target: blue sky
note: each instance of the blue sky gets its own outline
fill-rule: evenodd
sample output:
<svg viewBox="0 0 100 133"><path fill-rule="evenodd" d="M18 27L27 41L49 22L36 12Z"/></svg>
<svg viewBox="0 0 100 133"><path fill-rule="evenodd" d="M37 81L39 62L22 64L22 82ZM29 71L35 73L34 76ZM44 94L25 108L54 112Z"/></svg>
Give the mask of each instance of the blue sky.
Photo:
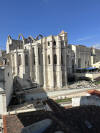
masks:
<svg viewBox="0 0 100 133"><path fill-rule="evenodd" d="M21 33L27 38L30 34L34 37L40 33L44 35L45 36L51 35L51 34L55 35L57 34L62 30L66 31L68 34L68 42L71 44L81 44L89 46L96 45L97 47L100 43L100 0L0 0L0 47L5 48L7 36L10 34L13 38L17 39L18 38L18 34Z"/></svg>

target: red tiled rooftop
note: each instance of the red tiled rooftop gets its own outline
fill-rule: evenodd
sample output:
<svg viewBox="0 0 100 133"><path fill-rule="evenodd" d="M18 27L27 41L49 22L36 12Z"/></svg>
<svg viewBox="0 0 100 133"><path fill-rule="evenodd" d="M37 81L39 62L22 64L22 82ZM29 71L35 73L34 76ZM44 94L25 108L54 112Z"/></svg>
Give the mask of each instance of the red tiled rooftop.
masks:
<svg viewBox="0 0 100 133"><path fill-rule="evenodd" d="M18 118L17 115L6 115L8 116L3 116L3 121L4 129L4 133L21 133L21 130L24 126L23 125Z"/></svg>
<svg viewBox="0 0 100 133"><path fill-rule="evenodd" d="M53 122L50 128L45 131L45 133L53 133L60 130L64 131L64 133L100 133L100 118L99 120L100 112L100 107L94 106L79 106L81 107L76 107L64 110L62 108L62 111L59 110L59 111L50 112L46 111L40 111L30 112L13 115L4 116L3 118L4 120L4 127L5 127L4 131L6 131L3 133L21 133L21 129L24 127L28 126L36 122L44 119L49 118L53 120Z"/></svg>
<svg viewBox="0 0 100 133"><path fill-rule="evenodd" d="M96 90L88 90L88 93L92 95L95 95L100 97L100 91Z"/></svg>

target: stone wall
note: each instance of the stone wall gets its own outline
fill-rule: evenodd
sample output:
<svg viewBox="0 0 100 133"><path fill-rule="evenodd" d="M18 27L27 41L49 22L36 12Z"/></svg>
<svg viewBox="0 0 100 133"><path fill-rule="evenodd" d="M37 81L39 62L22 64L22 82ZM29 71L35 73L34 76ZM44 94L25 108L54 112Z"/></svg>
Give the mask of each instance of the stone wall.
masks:
<svg viewBox="0 0 100 133"><path fill-rule="evenodd" d="M33 83L37 83L39 87L40 86L45 88L49 90L60 89L67 86L67 80L68 78L72 78L74 77L74 73L77 68L82 68L94 66L93 65L94 62L100 61L100 50L95 49L91 48L81 45L68 45L67 33L63 31L61 33L55 36L52 36L44 37L40 35L35 39L32 37L24 38L23 35L19 35L19 37L18 38L22 37L22 40L18 39L18 41L13 39L9 36L7 40L7 53L11 53L11 65L14 78L16 75L25 80L30 79ZM27 60L26 62L26 58L27 56Z"/></svg>
<svg viewBox="0 0 100 133"><path fill-rule="evenodd" d="M7 65L6 67L1 67L0 70L1 73L0 74L3 74L1 75L0 76L0 114L5 114L7 110L7 107L11 99L13 91L13 80L11 68L10 69Z"/></svg>
<svg viewBox="0 0 100 133"><path fill-rule="evenodd" d="M93 105L100 106L100 98L96 96L84 96L80 97L72 98L72 105L73 107L78 106L89 105Z"/></svg>
<svg viewBox="0 0 100 133"><path fill-rule="evenodd" d="M22 38L22 41L20 40L16 40L14 41L10 36L7 41L7 50L10 54L11 52L11 63L13 75L14 77L17 76L26 80L29 79L31 79L31 81L37 83L38 85L50 90L56 88L56 89L60 88L61 89L62 87L67 85L67 70L66 57L67 39L67 33L63 31L59 35L55 36L52 36L44 37L39 40L37 40L37 39L31 42L25 41L27 39ZM22 47L18 46L23 42L24 43L24 47ZM27 64L26 61L26 55L27 57ZM18 42L19 41L19 44L17 44ZM17 45L17 49L16 47Z"/></svg>

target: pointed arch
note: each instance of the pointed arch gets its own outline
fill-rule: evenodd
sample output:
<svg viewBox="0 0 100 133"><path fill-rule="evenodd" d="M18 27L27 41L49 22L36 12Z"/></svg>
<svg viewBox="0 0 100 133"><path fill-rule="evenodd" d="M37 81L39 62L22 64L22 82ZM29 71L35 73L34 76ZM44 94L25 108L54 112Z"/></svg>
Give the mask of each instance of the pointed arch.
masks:
<svg viewBox="0 0 100 133"><path fill-rule="evenodd" d="M54 65L58 64L57 63L57 55L55 53L53 59Z"/></svg>
<svg viewBox="0 0 100 133"><path fill-rule="evenodd" d="M30 38L34 41L36 40L31 36L28 37Z"/></svg>
<svg viewBox="0 0 100 133"><path fill-rule="evenodd" d="M12 39L10 35L8 35L8 40Z"/></svg>
<svg viewBox="0 0 100 133"><path fill-rule="evenodd" d="M35 42L35 39L31 36L29 36L28 38L28 42L32 42L30 43Z"/></svg>
<svg viewBox="0 0 100 133"><path fill-rule="evenodd" d="M28 55L26 53L25 58L25 65L28 66Z"/></svg>
<svg viewBox="0 0 100 133"><path fill-rule="evenodd" d="M43 38L43 35L39 34L36 38L36 40L39 40L39 36L41 38Z"/></svg>
<svg viewBox="0 0 100 133"><path fill-rule="evenodd" d="M24 36L21 34L18 35L18 39L19 41L21 36L23 41L24 40L25 40Z"/></svg>
<svg viewBox="0 0 100 133"><path fill-rule="evenodd" d="M48 64L50 64L50 55L48 55Z"/></svg>

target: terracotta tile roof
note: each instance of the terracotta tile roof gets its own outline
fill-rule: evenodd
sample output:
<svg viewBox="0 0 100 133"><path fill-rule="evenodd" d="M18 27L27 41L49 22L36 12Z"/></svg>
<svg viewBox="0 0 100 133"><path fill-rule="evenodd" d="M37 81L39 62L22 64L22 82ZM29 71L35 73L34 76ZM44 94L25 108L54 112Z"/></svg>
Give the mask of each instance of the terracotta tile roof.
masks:
<svg viewBox="0 0 100 133"><path fill-rule="evenodd" d="M34 111L36 112L31 112L23 113L14 115L10 115L3 117L5 118L4 121L5 119L4 126L4 130L5 132L3 133L21 133L22 128L30 125L36 122L44 119L49 118L53 120L52 127L54 128L50 129L49 129L48 133L52 133L52 132L57 130L58 128L58 130L62 129L61 125L58 123L55 117L53 117L53 113L52 112L38 111Z"/></svg>
<svg viewBox="0 0 100 133"><path fill-rule="evenodd" d="M100 91L96 90L88 90L88 93L92 95L95 95L100 97Z"/></svg>
<svg viewBox="0 0 100 133"><path fill-rule="evenodd" d="M8 116L3 116L4 129L4 133L21 133L21 129L24 127L18 118L17 115L6 115Z"/></svg>
<svg viewBox="0 0 100 133"><path fill-rule="evenodd" d="M7 133L7 125L6 120L6 116L3 116L3 121L4 129L4 133Z"/></svg>
<svg viewBox="0 0 100 133"><path fill-rule="evenodd" d="M50 128L46 130L46 132L44 133L53 133L60 130L64 131L64 133L100 133L100 118L99 120L100 112L100 107L94 106L79 106L81 107L76 107L68 109L63 109L60 111L55 110L54 112L40 111L30 112L13 115L9 115L4 117L4 121L7 121L5 122L4 123L6 128L4 133L21 133L21 129L38 121L42 120L46 118L49 118L53 120L53 122Z"/></svg>

